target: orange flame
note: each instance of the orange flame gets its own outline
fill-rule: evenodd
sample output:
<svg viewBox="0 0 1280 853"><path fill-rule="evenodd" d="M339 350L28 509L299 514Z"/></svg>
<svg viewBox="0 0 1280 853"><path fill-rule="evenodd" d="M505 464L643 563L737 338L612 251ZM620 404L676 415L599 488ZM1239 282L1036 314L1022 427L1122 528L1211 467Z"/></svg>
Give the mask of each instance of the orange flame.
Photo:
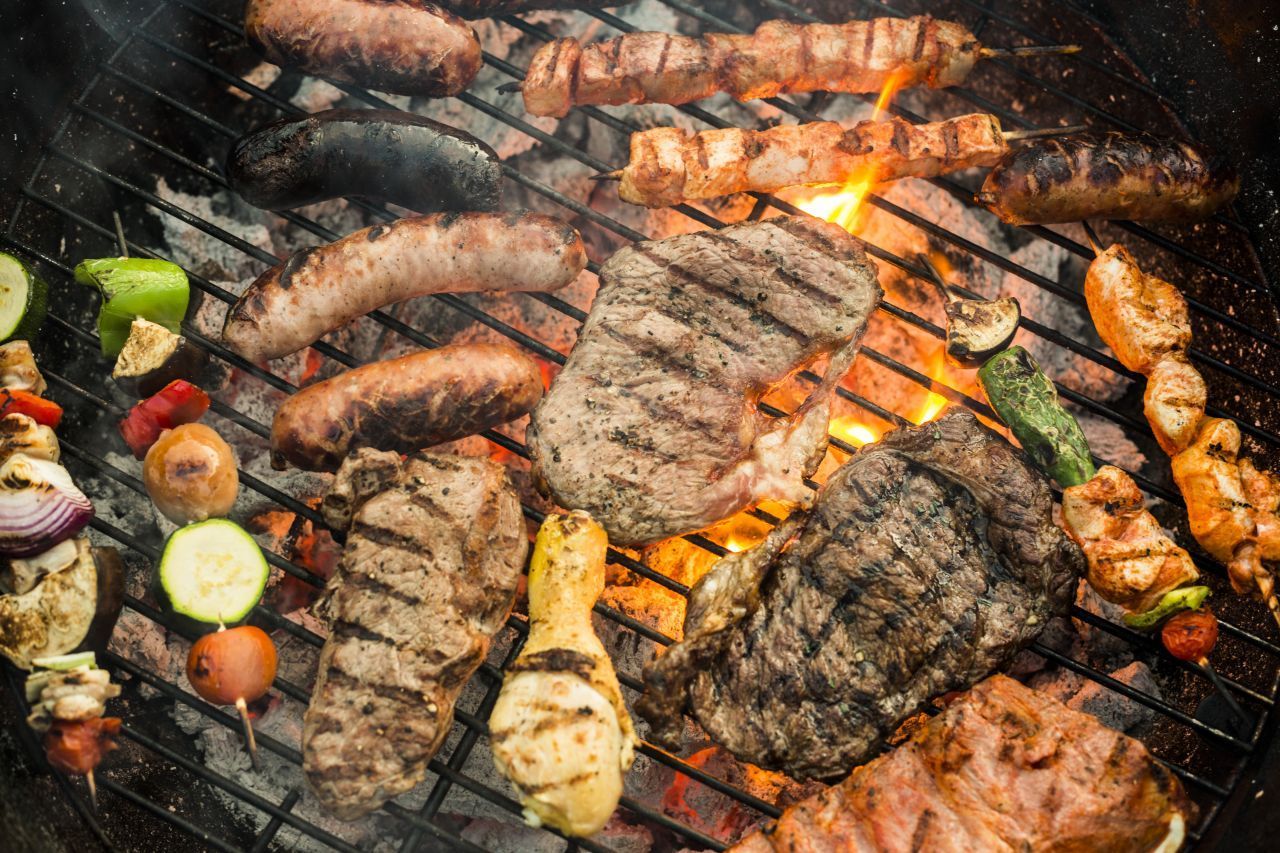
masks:
<svg viewBox="0 0 1280 853"><path fill-rule="evenodd" d="M830 426L830 434L856 447L860 447L878 440L879 434L870 426L860 421L855 416L846 416L833 420Z"/></svg>
<svg viewBox="0 0 1280 853"><path fill-rule="evenodd" d="M923 424L936 418L948 406L948 400L937 392L930 391L919 412L912 420L915 424ZM945 350L944 345L940 345L929 359L928 372L930 379L942 383L946 378L946 365Z"/></svg>
<svg viewBox="0 0 1280 853"><path fill-rule="evenodd" d="M866 197L874 187L875 169L869 165L850 176L840 190L815 196L807 200L797 203L798 207L811 215L839 225L849 231L854 233L857 222L857 215ZM886 80L875 104L871 117L872 121L878 120L903 82L904 74L896 69Z"/></svg>

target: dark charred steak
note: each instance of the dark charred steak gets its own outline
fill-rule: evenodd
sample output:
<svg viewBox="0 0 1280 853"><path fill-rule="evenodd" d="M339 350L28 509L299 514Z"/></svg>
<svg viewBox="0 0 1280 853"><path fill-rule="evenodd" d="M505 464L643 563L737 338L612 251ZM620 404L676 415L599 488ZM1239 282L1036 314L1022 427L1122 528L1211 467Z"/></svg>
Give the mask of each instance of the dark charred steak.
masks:
<svg viewBox="0 0 1280 853"><path fill-rule="evenodd" d="M561 506L591 512L616 544L636 545L707 527L764 498L807 504L813 497L801 480L816 468L825 450L831 393L853 360L868 317L881 295L874 269L853 237L837 226L807 217L783 217L637 244L620 250L600 269L601 284L589 316L566 363L532 417L527 439L538 481ZM825 379L791 417L771 422L756 410L760 398L789 375L824 355L832 355Z"/></svg>
<svg viewBox="0 0 1280 853"><path fill-rule="evenodd" d="M398 454L364 449L350 456L339 470L323 508L327 521L337 529L350 528L338 573L330 580L324 609L331 622L311 702L304 718L303 763L307 782L328 811L345 821L358 818L417 784L450 728L457 693L486 656L494 633L501 627L513 603L528 544L519 501L502 467L491 460L419 453L402 463Z"/></svg>
<svg viewBox="0 0 1280 853"><path fill-rule="evenodd" d="M1007 663L1055 614L1065 613L1085 564L1081 551L1052 521L1050 488L1018 451L963 410L952 410L934 422L895 431L859 452L829 478L807 519L794 514L756 548L723 558L691 591L683 640L646 668L646 692L637 707L661 742L674 747L682 731L681 709L688 708L710 736L741 760L804 778L837 776L869 757L898 725L930 697L966 687Z"/></svg>
<svg viewBox="0 0 1280 853"><path fill-rule="evenodd" d="M980 684L916 732L905 745L853 772L844 782L787 809L772 829L753 834L731 849L735 853L915 853L967 853L971 851L1106 851L1117 852L1178 851L1196 811L1174 774L1153 759L1142 744L1007 677L996 675Z"/></svg>

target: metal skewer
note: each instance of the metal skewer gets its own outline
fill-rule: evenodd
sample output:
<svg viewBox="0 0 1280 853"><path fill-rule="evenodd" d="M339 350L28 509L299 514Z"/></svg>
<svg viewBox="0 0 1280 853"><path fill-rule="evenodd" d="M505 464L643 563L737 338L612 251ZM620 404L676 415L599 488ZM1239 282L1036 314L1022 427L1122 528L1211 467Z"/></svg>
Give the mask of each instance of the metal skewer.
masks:
<svg viewBox="0 0 1280 853"><path fill-rule="evenodd" d="M1006 48L980 47L978 53L983 58L1012 57L1019 58L1058 55L1070 55L1082 51L1082 46L1077 44L1059 44L1057 45L1025 46Z"/></svg>
<svg viewBox="0 0 1280 853"><path fill-rule="evenodd" d="M1037 128L1024 130L1010 131L1004 131L1000 134L1005 141L1015 141L1071 134L1083 132L1089 129L1084 125L1073 125L1069 126Z"/></svg>
<svg viewBox="0 0 1280 853"><path fill-rule="evenodd" d="M601 173L590 176L590 180L601 181L620 181L623 175L624 169L619 169L609 172Z"/></svg>
<svg viewBox="0 0 1280 853"><path fill-rule="evenodd" d="M1087 221L1081 221L1081 225L1089 242L1090 246L1094 253L1095 257L1101 254L1102 251L1101 242L1097 234L1092 227Z"/></svg>
<svg viewBox="0 0 1280 853"><path fill-rule="evenodd" d="M1252 721L1236 700L1211 664L1205 655L1195 662L1202 668L1212 684L1228 706L1234 719L1242 733L1248 733L1251 729Z"/></svg>
<svg viewBox="0 0 1280 853"><path fill-rule="evenodd" d="M504 94L521 91L523 85L523 81L513 81L496 86L496 92Z"/></svg>

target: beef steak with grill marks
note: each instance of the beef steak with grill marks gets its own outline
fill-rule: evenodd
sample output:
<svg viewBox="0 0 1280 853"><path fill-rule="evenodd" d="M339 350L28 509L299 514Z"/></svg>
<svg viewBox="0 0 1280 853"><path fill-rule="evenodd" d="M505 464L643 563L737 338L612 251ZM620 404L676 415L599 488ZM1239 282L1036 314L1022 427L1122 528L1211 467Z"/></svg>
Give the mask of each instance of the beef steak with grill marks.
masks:
<svg viewBox="0 0 1280 853"><path fill-rule="evenodd" d="M881 296L874 269L853 237L837 226L804 216L777 218L642 243L620 250L600 269L601 286L573 351L532 418L526 438L539 484L562 506L590 511L617 544L644 544L709 526L766 497L806 504L813 498L802 479L816 468L825 450L832 391L853 360L868 317ZM828 354L832 357L824 380L791 417L773 421L756 411L763 394L799 369Z"/></svg>
<svg viewBox="0 0 1280 853"><path fill-rule="evenodd" d="M710 736L741 760L804 778L836 776L870 757L901 722L931 697L969 686L1008 663L1054 615L1066 612L1086 563L1080 550L1053 522L1049 486L1018 451L963 410L952 410L934 422L893 432L859 452L831 476L806 519L794 514L757 547L722 559L691 591L683 640L646 668L646 691L638 707L660 741L674 747L683 731L681 711L687 708Z"/></svg>
<svg viewBox="0 0 1280 853"><path fill-rule="evenodd" d="M337 529L350 529L339 569L329 583L323 610L330 620L330 631L321 654L318 677L303 724L303 765L306 781L327 809L341 819L354 820L419 783L450 728L457 694L484 658L512 607L528 544L520 503L501 466L488 459L417 453L401 464L398 454L362 449L344 462L323 505L326 520Z"/></svg>

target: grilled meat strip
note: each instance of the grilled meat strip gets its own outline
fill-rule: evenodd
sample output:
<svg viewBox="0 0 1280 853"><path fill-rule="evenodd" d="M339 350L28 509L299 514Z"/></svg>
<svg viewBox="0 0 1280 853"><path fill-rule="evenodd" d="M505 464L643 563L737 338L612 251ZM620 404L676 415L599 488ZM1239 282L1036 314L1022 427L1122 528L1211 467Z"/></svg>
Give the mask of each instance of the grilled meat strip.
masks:
<svg viewBox="0 0 1280 853"><path fill-rule="evenodd" d="M931 177L976 166L993 166L1009 150L996 117L988 114L973 114L917 126L897 117L884 121L863 121L848 129L834 122L781 125L762 131L728 128L695 133L668 126L632 133L630 140L630 161L621 173L620 197L627 202L653 207L671 206L687 200L712 198L738 192L772 192L790 186L844 182L855 176L877 183L908 177Z"/></svg>
<svg viewBox="0 0 1280 853"><path fill-rule="evenodd" d="M994 675L957 700L894 751L854 771L845 781L787 809L774 826L750 836L731 849L735 853L889 853L990 851L997 853L1038 850L1172 853L1179 849L1196 810L1174 775L1152 757L1139 742L1002 675Z"/></svg>
<svg viewBox="0 0 1280 853"><path fill-rule="evenodd" d="M833 777L872 755L903 720L933 696L964 688L1007 664L1056 615L1066 613L1085 565L1083 554L1053 522L1050 488L1021 453L964 411L953 409L934 422L895 431L862 450L830 477L807 520L793 515L757 548L722 559L692 590L682 640L645 669L646 692L637 706L660 743L675 747L684 729L680 713L686 707L712 739L741 760L802 778Z"/></svg>
<svg viewBox="0 0 1280 853"><path fill-rule="evenodd" d="M327 810L344 821L359 818L417 784L450 729L457 694L488 652L493 635L503 625L513 603L528 544L519 501L501 466L489 460L418 453L401 463L398 454L363 449L352 455L339 471L322 507L327 521L338 530L350 522L347 542L339 568L329 583L323 610L331 621L311 702L303 721L303 769L308 783Z"/></svg>
<svg viewBox="0 0 1280 853"><path fill-rule="evenodd" d="M957 85L964 80L979 56L980 46L974 34L960 24L920 16L909 18L879 18L835 24L797 24L779 20L762 23L752 35L709 33L697 38L654 32L630 33L585 46L570 38L549 42L534 56L522 87L526 110L534 115L563 117L574 105L649 103L683 104L724 91L739 100L771 97L780 93L820 91L863 93L881 91L891 78L900 87Z"/></svg>
<svg viewBox="0 0 1280 853"><path fill-rule="evenodd" d="M618 251L600 270L601 285L588 318L565 365L532 416L527 438L536 478L561 506L589 511L617 545L649 543L711 525L766 497L806 504L813 495L802 483L825 452L831 393L853 359L867 319L882 293L859 244L843 228L808 217L778 218L636 244ZM795 371L825 355L832 355L825 379L791 417L771 422L755 409L760 397Z"/></svg>
<svg viewBox="0 0 1280 853"><path fill-rule="evenodd" d="M249 0L245 10L245 34L250 44L270 63L391 93L435 97L454 96L466 88L479 71L482 62L481 47L474 30L457 16L423 0Z"/></svg>
<svg viewBox="0 0 1280 853"><path fill-rule="evenodd" d="M1239 176L1231 166L1197 145L1140 133L1107 132L1043 139L1016 149L989 174L976 198L1008 223L1018 225L1074 222L1093 218L1152 221L1202 221L1233 200L1239 189Z"/></svg>

